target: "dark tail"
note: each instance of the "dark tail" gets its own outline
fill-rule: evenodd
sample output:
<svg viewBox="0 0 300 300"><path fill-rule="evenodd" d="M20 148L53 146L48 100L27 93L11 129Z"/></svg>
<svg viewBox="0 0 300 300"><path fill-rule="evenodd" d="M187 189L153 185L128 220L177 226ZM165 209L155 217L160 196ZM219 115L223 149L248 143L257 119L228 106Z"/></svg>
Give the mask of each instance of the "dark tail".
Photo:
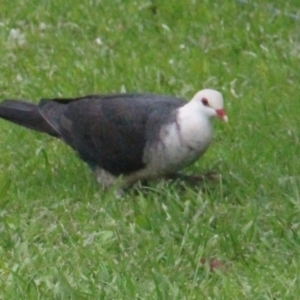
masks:
<svg viewBox="0 0 300 300"><path fill-rule="evenodd" d="M43 117L40 113L38 105L33 104L28 102L16 100L6 100L0 103L0 118L4 119L9 121L36 131L43 132L55 137L59 137L58 133Z"/></svg>

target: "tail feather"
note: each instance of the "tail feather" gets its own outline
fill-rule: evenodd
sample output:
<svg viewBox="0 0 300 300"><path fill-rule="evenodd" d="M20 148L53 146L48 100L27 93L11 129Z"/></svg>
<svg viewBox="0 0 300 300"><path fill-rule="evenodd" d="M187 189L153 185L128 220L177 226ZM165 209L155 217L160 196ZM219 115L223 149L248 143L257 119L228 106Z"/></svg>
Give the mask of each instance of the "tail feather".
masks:
<svg viewBox="0 0 300 300"><path fill-rule="evenodd" d="M31 103L23 101L17 100L5 100L0 103L0 118L1 118L36 131L43 132L55 137L59 137L59 133L46 121L40 113L38 105Z"/></svg>

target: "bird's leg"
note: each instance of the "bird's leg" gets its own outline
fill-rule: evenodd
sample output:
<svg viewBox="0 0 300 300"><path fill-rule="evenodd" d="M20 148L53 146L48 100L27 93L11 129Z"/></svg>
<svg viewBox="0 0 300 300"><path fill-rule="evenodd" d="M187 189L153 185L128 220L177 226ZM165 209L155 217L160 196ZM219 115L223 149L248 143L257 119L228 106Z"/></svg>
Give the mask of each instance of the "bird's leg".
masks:
<svg viewBox="0 0 300 300"><path fill-rule="evenodd" d="M108 190L111 188L115 189L114 190L114 194L117 199L121 199L123 197L124 193L122 183L122 178L119 178L106 171L105 170L98 167L97 167L94 172L97 180L100 185L102 186L103 190L107 191Z"/></svg>
<svg viewBox="0 0 300 300"><path fill-rule="evenodd" d="M97 167L94 172L97 180L98 182L102 187L105 190L113 186L117 179L117 177L116 177L110 173L101 168Z"/></svg>
<svg viewBox="0 0 300 300"><path fill-rule="evenodd" d="M116 194L118 197L123 194L123 191L132 186L137 182L140 181L144 182L145 181L150 178L148 169L143 169L128 175L117 177L108 172L103 169L98 167L94 171L96 177L98 182L102 187L105 191L111 188L115 188L116 190Z"/></svg>
<svg viewBox="0 0 300 300"><path fill-rule="evenodd" d="M131 186L137 182L139 181L141 182L145 182L149 179L152 179L158 176L159 175L155 176L157 174L153 174L150 170L145 168L145 169L140 170L132 173L123 177L122 183L122 187L125 188Z"/></svg>
<svg viewBox="0 0 300 300"><path fill-rule="evenodd" d="M171 180L181 180L190 184L195 185L196 185L206 180L209 180L214 181L219 180L220 176L221 175L215 172L209 172L207 173L195 175L189 175L181 173L176 173L168 174L168 175L164 177Z"/></svg>

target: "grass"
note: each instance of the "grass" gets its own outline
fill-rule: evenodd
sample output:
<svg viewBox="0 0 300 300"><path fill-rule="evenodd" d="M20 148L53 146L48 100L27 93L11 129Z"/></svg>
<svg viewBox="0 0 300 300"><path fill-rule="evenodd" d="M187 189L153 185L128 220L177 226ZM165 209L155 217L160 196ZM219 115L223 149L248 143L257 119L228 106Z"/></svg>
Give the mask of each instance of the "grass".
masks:
<svg viewBox="0 0 300 300"><path fill-rule="evenodd" d="M37 101L41 98L68 97L97 93L147 91L190 97L201 88L210 87L220 90L224 95L230 120L229 126L215 122L215 142L204 157L186 171L195 173L214 169L222 174L222 180L216 184L205 183L206 190L162 182L153 183L151 187L129 192L121 201L101 191L89 169L67 146L49 137L0 121L0 299L298 299L300 291L300 236L299 123L300 107L298 102L300 75L300 4L285 1L198 1L143 1L93 0L84 2L76 0L54 1L20 0L17 5L12 1L2 0L0 15L0 84L1 98L22 98ZM201 258L223 260L228 266L226 270L210 272L208 264L201 264Z"/></svg>

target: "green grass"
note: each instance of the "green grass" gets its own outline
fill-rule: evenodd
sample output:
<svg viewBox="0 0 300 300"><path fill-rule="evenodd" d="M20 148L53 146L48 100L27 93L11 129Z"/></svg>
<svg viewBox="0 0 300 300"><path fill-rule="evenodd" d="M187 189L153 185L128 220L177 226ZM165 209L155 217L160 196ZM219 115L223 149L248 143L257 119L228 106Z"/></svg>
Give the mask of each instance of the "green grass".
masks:
<svg viewBox="0 0 300 300"><path fill-rule="evenodd" d="M293 1L185 1L162 1L80 0L50 1L24 0L14 1L2 0L0 14L0 98L21 98L37 101L41 98L68 97L97 93L148 91L190 97L199 90L207 86L223 91L230 120L229 126L215 121L216 140L205 156L186 171L191 172L219 171L223 176L219 183L206 183L205 190L164 182L152 183L150 187L128 192L122 200L102 192L90 171L67 146L55 139L0 121L0 299L260 299L300 299L300 147L299 143L300 127L299 83L300 79L300 5ZM226 271L210 272L208 266L201 263L202 258L223 260L228 266ZM11 38L13 28L24 34L25 42ZM101 38L102 46L94 41Z"/></svg>

